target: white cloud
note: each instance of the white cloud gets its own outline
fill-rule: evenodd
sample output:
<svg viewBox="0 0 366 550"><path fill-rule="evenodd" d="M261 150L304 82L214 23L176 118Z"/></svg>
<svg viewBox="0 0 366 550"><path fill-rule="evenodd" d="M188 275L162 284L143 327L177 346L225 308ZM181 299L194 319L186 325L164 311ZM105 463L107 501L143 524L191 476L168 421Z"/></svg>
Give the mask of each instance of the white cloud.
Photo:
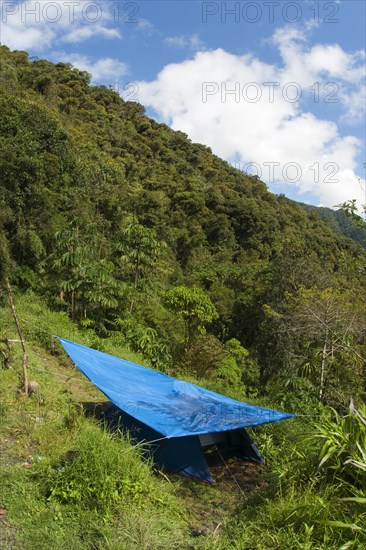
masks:
<svg viewBox="0 0 366 550"><path fill-rule="evenodd" d="M68 0L53 0L49 2L45 2L38 0L24 0L20 2L3 2L0 7L1 17L1 42L13 49L30 49L41 52L51 47L64 42L78 43L94 37L101 37L109 39L121 38L121 34L114 24L112 12L109 8L108 2L90 2L86 0L80 0L76 2Z"/></svg>
<svg viewBox="0 0 366 550"><path fill-rule="evenodd" d="M100 26L95 27L87 26L76 28L67 33L62 36L62 42L72 43L76 43L85 41L93 37L101 37L109 39L120 38L121 35L117 29L111 29Z"/></svg>
<svg viewBox="0 0 366 550"><path fill-rule="evenodd" d="M196 51L205 49L203 41L202 41L197 33L192 35L180 35L168 37L165 38L164 41L168 46L173 47L182 48L180 49L187 48Z"/></svg>
<svg viewBox="0 0 366 550"><path fill-rule="evenodd" d="M105 83L109 84L112 82L118 82L120 78L126 75L128 71L127 65L115 59L109 58L102 58L95 61L88 56L76 54L77 53L69 54L64 52L60 52L53 55L54 58L58 58L65 62L71 63L75 67L83 71L86 71L92 75L92 83Z"/></svg>
<svg viewBox="0 0 366 550"><path fill-rule="evenodd" d="M273 186L283 181L301 193L309 192L318 196L320 201L330 207L351 198L363 199L356 171L356 158L362 144L355 136L340 135L337 123L327 118L325 100L336 96L341 116L342 108L355 116L355 101L359 110L362 106L362 77L364 56L359 52L347 53L337 45L319 44L309 47L307 42L308 31L292 27L277 30L272 40L281 53L282 61L280 66L266 63L251 55L238 56L220 49L196 53L193 59L165 66L153 82L139 82L139 101L153 108L159 117L174 128L186 132L192 140L207 144L216 154L231 162L239 160L239 167L246 169L249 162L256 163L262 172L262 179ZM319 82L319 97L315 97L316 90L310 88ZM320 106L325 118L314 115ZM326 88L332 81L340 87ZM315 100L323 103L315 109ZM247 171L257 172L253 167ZM176 45L183 45L183 40Z"/></svg>
<svg viewBox="0 0 366 550"><path fill-rule="evenodd" d="M144 33L149 35L153 33L155 31L155 27L152 22L145 18L139 18L137 22L137 27L136 25L137 30L144 32Z"/></svg>
<svg viewBox="0 0 366 550"><path fill-rule="evenodd" d="M183 48L187 46L187 40L185 36L184 35L180 35L178 36L168 37L163 41L170 46L178 47L179 48Z"/></svg>
<svg viewBox="0 0 366 550"><path fill-rule="evenodd" d="M342 100L346 108L346 112L341 119L343 123L353 124L354 123L365 123L366 89L365 87L361 87L357 89L352 91L347 94L345 94Z"/></svg>
<svg viewBox="0 0 366 550"><path fill-rule="evenodd" d="M337 44L317 44L312 47L307 47L307 43L308 33L292 27L284 27L276 31L272 38L272 42L280 51L283 62L283 66L281 71L286 77L289 82L291 78L303 85L314 82L314 78L324 77L328 78L335 78L339 81L355 84L359 84L364 80L365 72L365 51L358 51L350 53L346 52Z"/></svg>

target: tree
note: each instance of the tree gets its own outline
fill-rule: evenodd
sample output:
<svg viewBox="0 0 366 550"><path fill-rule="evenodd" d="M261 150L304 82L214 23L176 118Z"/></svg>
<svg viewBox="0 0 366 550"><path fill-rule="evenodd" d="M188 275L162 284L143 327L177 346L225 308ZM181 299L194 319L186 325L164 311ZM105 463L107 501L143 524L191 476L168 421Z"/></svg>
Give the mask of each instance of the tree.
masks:
<svg viewBox="0 0 366 550"><path fill-rule="evenodd" d="M124 239L118 248L122 252L121 261L123 265L127 267L133 286L130 302L129 310L132 314L137 293L142 287L142 282L152 270L159 256L160 244L156 236L155 231L140 224L134 219L126 228L123 234Z"/></svg>
<svg viewBox="0 0 366 550"><path fill-rule="evenodd" d="M182 286L178 286L166 292L164 296L164 303L167 308L181 316L183 318L185 325L184 343L186 352L189 349L195 336L205 333L205 325L210 323L218 317L216 309L209 297L201 288L195 286L191 287Z"/></svg>
<svg viewBox="0 0 366 550"><path fill-rule="evenodd" d="M86 233L76 227L69 230L59 232L55 235L56 243L56 257L53 263L53 267L60 281L60 288L63 300L70 305L72 319L90 316L95 322L99 324L106 320L105 317L108 310L117 309L125 293L125 286L117 275L117 269L114 263L103 255L102 236L95 235L91 232Z"/></svg>
<svg viewBox="0 0 366 550"><path fill-rule="evenodd" d="M286 336L284 340L288 357L287 362L297 366L295 370L296 374L309 379L317 390L319 399L338 406L349 399L349 394L358 394L362 389L362 368L366 360L363 356L361 345L364 339L365 322L365 305L361 300L357 303L354 297L341 289L331 288L319 289L315 287L308 289L302 287L297 294L288 296L288 303L287 312L280 317L279 332Z"/></svg>
<svg viewBox="0 0 366 550"><path fill-rule="evenodd" d="M4 233L3 232L0 226L0 287L3 282L9 271L9 267L11 262L10 257L9 248L9 244Z"/></svg>
<svg viewBox="0 0 366 550"><path fill-rule="evenodd" d="M360 227L366 227L366 204L362 205L364 216L365 214L365 220L358 214L359 210L357 206L356 198L342 203L335 206L342 210Z"/></svg>

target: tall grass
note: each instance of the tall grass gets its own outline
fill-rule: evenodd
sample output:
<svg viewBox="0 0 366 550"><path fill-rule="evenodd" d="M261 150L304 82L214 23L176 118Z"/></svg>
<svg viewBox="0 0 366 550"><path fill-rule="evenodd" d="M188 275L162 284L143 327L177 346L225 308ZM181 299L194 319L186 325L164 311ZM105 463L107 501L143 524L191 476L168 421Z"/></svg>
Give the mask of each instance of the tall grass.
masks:
<svg viewBox="0 0 366 550"><path fill-rule="evenodd" d="M141 509L151 504L156 508L163 506L168 509L172 501L169 494L161 483L157 483L151 474L151 464L142 458L139 446L132 446L129 440L118 433L112 434L98 426L87 423L74 444L70 459L58 468L54 476L49 477L48 496L48 501L79 506L83 509L97 510L101 517L111 516L116 511L128 508L133 504L136 509ZM170 516L174 510L169 509Z"/></svg>
<svg viewBox="0 0 366 550"><path fill-rule="evenodd" d="M266 492L261 495L248 495L244 504L238 511L237 515L228 525L222 538L211 542L212 548L257 549L329 549L366 548L366 505L365 484L366 466L365 459L366 407L362 403L357 408L352 406L348 415L343 417L332 409L324 409L322 420L314 424L301 419L275 426L270 426L260 431L259 446L269 465L269 469L266 475L268 483Z"/></svg>
<svg viewBox="0 0 366 550"><path fill-rule="evenodd" d="M287 422L253 428L252 435L267 462L260 490L247 495L239 503L228 522L210 534L193 538L187 533L192 512L177 494L186 481L170 483L154 476L149 461L141 460L141 450L119 434L112 435L83 415L82 402L101 399L101 395L75 368L57 346L49 333L61 336L140 363L142 358L134 354L116 337L100 340L90 331L77 329L63 313L51 313L38 298L29 293L16 296L16 305L26 334L30 377L38 382L39 388L28 400L18 391L21 355L15 343L12 350L11 369L0 371L0 445L2 450L0 480L0 507L7 511L6 520L10 526L6 533L7 542L13 550L114 550L235 549L239 550L328 549L366 548L365 478L366 472L366 406L352 406L347 416L322 407L314 412L320 416L316 425L309 419L300 417ZM196 511L208 505L216 488L195 485L195 499L201 499ZM2 308L0 332L10 338L17 337L9 312ZM211 381L206 381L208 386L221 391ZM241 399L246 397L233 391L232 396ZM193 497L186 502L195 506Z"/></svg>
<svg viewBox="0 0 366 550"><path fill-rule="evenodd" d="M2 453L0 459L0 508L6 510L7 533L3 540L0 533L0 546L14 550L134 549L172 549L189 547L189 538L184 506L174 493L173 485L155 476L149 462L141 459L140 449L130 446L128 439L110 434L92 420L83 416L82 401L97 401L104 398L55 346L55 342L49 333L73 339L83 344L101 346L88 331L80 331L61 313L51 313L39 299L30 294L16 296L16 307L24 329L29 360L29 378L38 381L38 390L28 398L18 391L22 355L14 343L9 369L0 371L0 446ZM140 362L138 358L114 339L108 339L102 342L106 351ZM1 324L0 332L8 338L17 338L12 320L7 309L3 307L0 311Z"/></svg>
<svg viewBox="0 0 366 550"><path fill-rule="evenodd" d="M323 423L316 425L316 435L323 443L320 455L320 461L318 470L326 470L327 474L346 483L356 489L366 490L366 405L361 404L356 408L352 400L351 402L348 415L341 416L335 409L330 409L330 413L329 417L325 419Z"/></svg>

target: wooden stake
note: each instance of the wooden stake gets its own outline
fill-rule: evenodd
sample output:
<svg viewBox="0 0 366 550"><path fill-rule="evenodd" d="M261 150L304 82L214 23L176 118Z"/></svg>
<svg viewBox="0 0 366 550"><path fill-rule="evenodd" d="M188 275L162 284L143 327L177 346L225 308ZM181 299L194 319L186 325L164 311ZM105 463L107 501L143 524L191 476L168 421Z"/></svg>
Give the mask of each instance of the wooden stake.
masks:
<svg viewBox="0 0 366 550"><path fill-rule="evenodd" d="M22 363L23 375L23 390L26 395L28 395L28 387L27 364L27 357L25 345L22 331L19 322L15 308L13 300L12 292L8 277L6 277L5 280L6 289L8 294L9 304L12 311L12 314L16 325L23 351Z"/></svg>

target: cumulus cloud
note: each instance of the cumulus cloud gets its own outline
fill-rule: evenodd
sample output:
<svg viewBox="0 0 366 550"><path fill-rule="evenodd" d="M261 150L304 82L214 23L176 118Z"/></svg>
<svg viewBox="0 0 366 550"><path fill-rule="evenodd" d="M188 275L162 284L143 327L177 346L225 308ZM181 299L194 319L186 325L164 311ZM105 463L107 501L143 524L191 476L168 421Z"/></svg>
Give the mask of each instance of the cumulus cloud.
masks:
<svg viewBox="0 0 366 550"><path fill-rule="evenodd" d="M337 44L317 44L311 47L308 46L309 33L295 28L285 27L275 32L270 42L279 49L283 62L283 66L279 68L282 78L288 81L294 80L304 87L312 84L317 78L325 82L330 79L334 79L343 86L360 86L364 84L366 55L364 51L346 52Z"/></svg>
<svg viewBox="0 0 366 550"><path fill-rule="evenodd" d="M13 49L30 49L41 52L51 47L64 42L71 43L79 43L94 37L101 37L109 39L121 38L121 33L115 26L115 16L109 2L100 1L92 2L85 0L80 0L76 2L69 0L53 0L49 2L44 2L37 0L24 0L18 3L14 2L2 2L0 7L1 15L1 42Z"/></svg>
<svg viewBox="0 0 366 550"><path fill-rule="evenodd" d="M361 52L346 53L338 44L324 44L308 45L308 28L302 30L293 26L276 30L271 43L280 51L282 64L269 64L252 55L237 56L222 49L197 52L192 59L168 65L151 82L139 81L139 101L153 108L158 117L176 129L186 132L192 140L206 144L217 154L245 171L258 174L275 189L280 181L300 192L316 194L324 205L331 206L351 198L363 199L359 179L356 173L357 155L361 146L361 141L351 135L341 135L338 123L327 117L326 102L339 110L339 115L357 117L362 112L364 56ZM315 103L322 102L323 119L316 115Z"/></svg>
<svg viewBox="0 0 366 550"><path fill-rule="evenodd" d="M112 58L107 57L96 60L94 60L90 57L85 55L80 55L75 53L69 54L65 52L60 52L52 57L60 59L64 62L69 62L75 67L92 75L92 83L105 83L109 84L112 82L116 82L128 73L128 68L126 64Z"/></svg>

